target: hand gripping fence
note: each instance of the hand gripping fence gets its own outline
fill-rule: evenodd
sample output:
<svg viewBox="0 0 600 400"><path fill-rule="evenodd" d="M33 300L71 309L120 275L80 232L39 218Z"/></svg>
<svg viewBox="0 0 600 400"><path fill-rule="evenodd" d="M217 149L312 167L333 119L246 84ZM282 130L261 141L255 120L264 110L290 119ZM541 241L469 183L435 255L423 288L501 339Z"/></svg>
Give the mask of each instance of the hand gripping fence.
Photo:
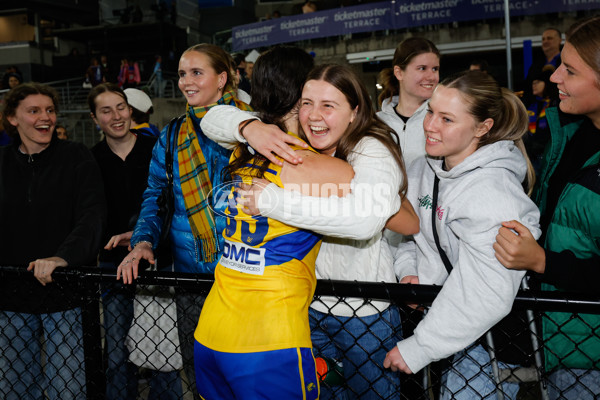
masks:
<svg viewBox="0 0 600 400"><path fill-rule="evenodd" d="M588 317L600 315L600 297L565 292L549 292L529 289L525 280L514 302L514 309L525 311L524 329L533 350L522 350L531 362L525 368L507 369L499 358L500 343L492 343L484 337L478 343L487 348L483 353L487 361L481 362L470 376L457 368L457 359L474 365L476 343L457 355L436 362L415 375L393 374L382 366L385 353L400 338L410 335L441 288L427 285L319 280L313 303L320 312L311 309L310 318L313 335L313 352L322 364L335 371L337 379L324 379L321 383L321 398L427 399L460 397L461 393L469 398L513 398L514 392L504 389L507 383L514 385L521 399L548 399L549 395L567 398L593 398L600 393L599 381L600 361L589 357L589 366L582 370L571 369L571 354L580 353L584 360L590 348L600 341L600 327L591 326ZM72 390L84 392L87 399L105 399L110 388L111 375L109 347L106 285L116 283L116 273L92 267L55 270L52 285L76 282L81 296L74 306L80 306L84 356L80 366L71 368L74 377L78 368L85 372L85 383ZM165 383L162 387L168 398L196 398L193 382L187 377L191 360L186 355L186 346L193 342L193 330L198 319L191 317L187 323L181 318L189 314L186 303L178 301L180 296L187 295L203 300L213 284L212 276L182 273L146 271L136 281L137 288L151 286L164 288L163 293L177 300L177 315L173 317L172 328L178 330L182 363L175 363L172 355L164 355L167 367L155 366L157 370L134 365L134 397L145 398L156 380ZM28 388L18 383L27 377L19 375L19 356L24 358L27 348L19 347L18 332L11 323L19 323L21 314L4 308L5 300L12 295L9 288L0 299L0 377L0 398L18 398ZM400 319L390 321L361 312L382 301L389 303L389 308L399 311ZM0 280L31 277L24 267L0 266ZM581 338L568 338L568 329L573 320L589 328L589 336ZM553 341L562 333L571 343L573 350L565 356L553 347ZM565 373L572 379L569 388L562 387L552 379L556 373ZM375 327L382 322L387 325L393 337L379 337ZM482 394L478 381L492 379L491 392ZM338 306L354 309L356 314L348 316L335 315ZM51 348L46 340L39 351L49 360ZM551 316L561 313L570 317L561 322ZM459 378L461 385L451 386L451 375ZM164 338L155 335L152 340L161 342L169 337L165 334ZM48 361L41 361L40 370L48 369ZM549 326L556 332L551 336L545 335ZM521 373L528 369L533 372L529 378ZM416 311L405 304L420 304ZM40 378L32 386L40 385L45 380ZM15 380L6 379L11 374L17 373ZM167 375L174 380L165 384ZM11 342L5 339L16 334ZM331 308L331 299L335 299L335 305ZM316 335L326 330L328 335ZM318 322L316 315L324 319Z"/></svg>

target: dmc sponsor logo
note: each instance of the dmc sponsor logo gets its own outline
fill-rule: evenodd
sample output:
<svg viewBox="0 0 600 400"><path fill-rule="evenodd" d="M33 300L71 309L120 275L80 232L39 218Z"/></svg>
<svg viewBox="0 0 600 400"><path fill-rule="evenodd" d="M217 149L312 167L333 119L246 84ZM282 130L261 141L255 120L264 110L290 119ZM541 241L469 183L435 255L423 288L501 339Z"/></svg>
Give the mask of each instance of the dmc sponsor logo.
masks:
<svg viewBox="0 0 600 400"><path fill-rule="evenodd" d="M260 250L249 247L237 245L231 242L224 242L223 257L230 259L230 260L246 264L250 266L254 265L259 266L261 265L261 252Z"/></svg>

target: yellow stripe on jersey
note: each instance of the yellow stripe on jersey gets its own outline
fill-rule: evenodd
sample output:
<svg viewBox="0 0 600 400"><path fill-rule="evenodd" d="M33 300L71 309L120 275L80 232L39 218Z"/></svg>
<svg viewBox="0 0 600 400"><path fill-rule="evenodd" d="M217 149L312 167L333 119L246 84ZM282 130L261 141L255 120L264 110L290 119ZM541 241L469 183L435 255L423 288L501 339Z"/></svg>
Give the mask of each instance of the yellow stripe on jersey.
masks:
<svg viewBox="0 0 600 400"><path fill-rule="evenodd" d="M316 282L314 266L322 237L312 232L292 227L267 217L246 215L238 205L226 208L227 225L223 235L225 239L225 249L215 271L215 282L205 302L195 334L196 340L205 346L217 351L238 353L267 351L295 347L311 347L308 308L314 293ZM270 164L263 178L282 187L280 166ZM243 179L254 175L252 163L236 172Z"/></svg>

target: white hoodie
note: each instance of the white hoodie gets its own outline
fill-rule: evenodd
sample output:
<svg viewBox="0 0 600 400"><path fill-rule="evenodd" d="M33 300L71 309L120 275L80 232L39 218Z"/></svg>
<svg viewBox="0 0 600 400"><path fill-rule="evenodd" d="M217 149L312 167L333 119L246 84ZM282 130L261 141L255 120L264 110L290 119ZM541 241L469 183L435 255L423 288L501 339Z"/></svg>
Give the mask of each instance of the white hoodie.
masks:
<svg viewBox="0 0 600 400"><path fill-rule="evenodd" d="M425 148L425 138L423 126L424 118L427 112L427 101L424 102L405 123L396 113L394 107L399 103L399 96L395 96L385 99L382 103L382 109L376 115L398 134L399 143L406 169L418 158L422 158L426 155ZM405 236L385 228L384 233L384 237L394 252L400 243L406 240Z"/></svg>
<svg viewBox="0 0 600 400"><path fill-rule="evenodd" d="M481 147L449 172L442 169L442 161L429 158L418 159L410 168L408 198L419 216L421 229L412 242L402 243L396 253L395 268L399 279L409 275L417 275L421 284L444 285L427 314L414 331L414 335L398 343L398 348L409 368L415 373L430 363L449 356L467 347L509 313L525 272L506 269L495 258L493 245L502 221L516 220L522 222L537 239L540 235L538 208L525 194L521 184L525 177L527 169L526 162L522 154L512 141L502 141ZM434 175L440 178L436 218L436 228L441 246L454 268L449 276L436 247L431 224Z"/></svg>
<svg viewBox="0 0 600 400"><path fill-rule="evenodd" d="M377 113L377 116L397 133L399 137L399 145L402 151L404 162L407 169L415 159L425 156L425 138L423 126L423 121L426 114L428 101L425 101L405 123L396 113L394 108L398 103L399 99L398 95L391 98L385 99L382 103L382 110Z"/></svg>

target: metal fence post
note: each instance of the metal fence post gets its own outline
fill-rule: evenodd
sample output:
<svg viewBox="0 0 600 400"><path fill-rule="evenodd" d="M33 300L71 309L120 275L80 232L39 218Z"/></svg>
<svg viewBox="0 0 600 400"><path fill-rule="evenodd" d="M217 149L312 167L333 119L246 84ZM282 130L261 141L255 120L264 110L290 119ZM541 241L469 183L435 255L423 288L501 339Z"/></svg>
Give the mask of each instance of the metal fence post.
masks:
<svg viewBox="0 0 600 400"><path fill-rule="evenodd" d="M497 359L495 353L495 349L491 331L488 331L485 336L486 342L488 346L488 353L490 357L493 376L496 384L496 392L498 400L504 400L504 396L500 379L500 373Z"/></svg>
<svg viewBox="0 0 600 400"><path fill-rule="evenodd" d="M101 329L100 312L100 292L98 286L98 282L82 278L83 295L82 314L83 338L85 361L86 383L87 400L100 400L105 398L105 390L106 382L104 370Z"/></svg>
<svg viewBox="0 0 600 400"><path fill-rule="evenodd" d="M549 397L546 385L542 375L543 367L540 348L538 338L538 334L534 316L533 311L527 308L526 312L528 323L531 333L531 339L534 352L534 357L540 388L542 400L549 400ZM521 283L521 288L524 290L528 290L529 288L527 280L529 279L525 276Z"/></svg>

